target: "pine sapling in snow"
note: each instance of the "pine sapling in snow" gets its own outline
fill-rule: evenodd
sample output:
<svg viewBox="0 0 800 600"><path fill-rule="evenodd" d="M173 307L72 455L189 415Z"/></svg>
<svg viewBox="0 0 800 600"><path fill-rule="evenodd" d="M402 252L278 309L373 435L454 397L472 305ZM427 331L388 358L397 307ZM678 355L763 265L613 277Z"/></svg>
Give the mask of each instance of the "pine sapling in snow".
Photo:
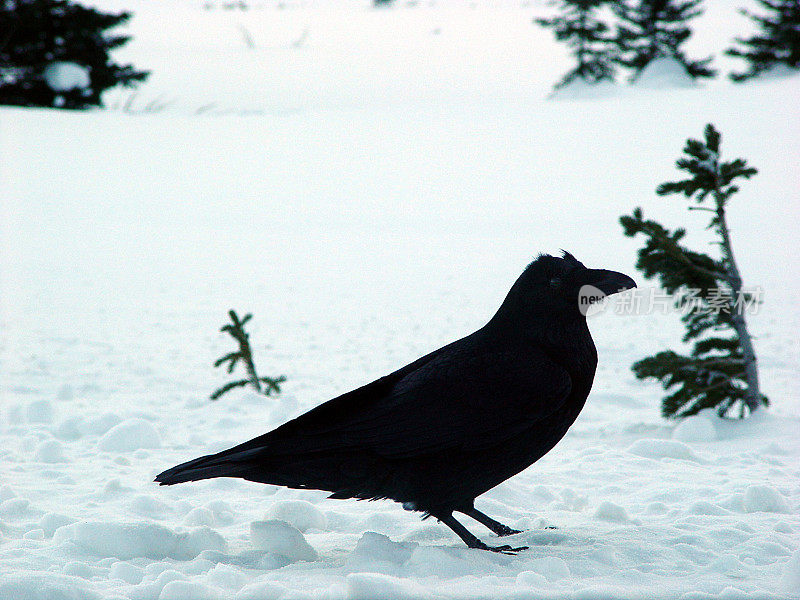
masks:
<svg viewBox="0 0 800 600"><path fill-rule="evenodd" d="M701 7L702 0L622 0L610 4L619 21L616 40L618 51L617 63L634 70L633 80L654 60L664 58L675 60L681 64L692 78L711 77L715 74L714 70L708 67L712 57L701 60L691 60L686 57L681 47L692 34L687 22L703 13Z"/></svg>
<svg viewBox="0 0 800 600"><path fill-rule="evenodd" d="M645 219L641 208L636 208L631 216L620 217L626 236L644 235L646 245L638 251L637 266L647 278L657 277L665 290L675 296L676 306L684 313L682 319L687 329L682 341L694 343L690 355L682 355L670 350L639 360L632 367L637 379L654 378L660 380L666 390L676 390L662 400L662 414L667 417L684 417L712 407L722 416L741 418L769 402L760 392L755 352L745 319L745 310L759 302L755 295L745 289L734 255L725 211L729 200L739 189L734 181L751 177L758 172L741 159L723 163L720 157L720 135L710 123L706 128L704 141L689 139L676 167L689 175L687 179L662 184L656 189L659 195L683 194L695 203L688 209L711 213L709 228L716 234L721 256L717 259L705 253L694 251L681 244L686 232L680 228L671 231L655 221Z"/></svg>
<svg viewBox="0 0 800 600"><path fill-rule="evenodd" d="M240 320L234 310L230 310L229 315L232 322L222 327L219 331L229 333L239 344L239 351L229 353L219 359L213 364L217 368L227 362L228 373L232 373L238 361L243 361L248 377L230 382L219 388L211 395L210 399L215 400L232 389L249 385L259 392L267 396L273 393L280 393L280 384L285 381L285 377L281 376L277 378L259 377L256 370L249 341L249 334L244 330L244 326L253 316L248 313Z"/></svg>
<svg viewBox="0 0 800 600"><path fill-rule="evenodd" d="M577 62L576 66L564 76L560 82L555 85L556 90L577 79L593 84L602 81L614 81L614 71L613 57L610 48L609 27L597 17L597 13L608 0L559 0L558 5L561 12L560 16L548 19L535 19L536 24L553 29L556 39L568 43Z"/></svg>
<svg viewBox="0 0 800 600"><path fill-rule="evenodd" d="M742 58L750 64L747 72L731 74L731 79L738 82L758 75L781 65L793 69L800 69L800 0L755 0L768 12L763 15L757 15L745 10L740 11L752 19L760 30L759 34L746 39L736 38L740 47L727 50L726 54Z"/></svg>

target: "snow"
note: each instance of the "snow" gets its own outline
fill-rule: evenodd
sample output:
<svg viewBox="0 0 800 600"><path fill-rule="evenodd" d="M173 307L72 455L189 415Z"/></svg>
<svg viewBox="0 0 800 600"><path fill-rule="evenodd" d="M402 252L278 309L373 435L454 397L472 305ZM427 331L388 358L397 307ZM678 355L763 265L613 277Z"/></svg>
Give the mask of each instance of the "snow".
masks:
<svg viewBox="0 0 800 600"><path fill-rule="evenodd" d="M61 61L48 64L43 71L43 76L48 86L55 92L66 92L78 89L84 89L89 87L91 82L88 68L77 64L73 62Z"/></svg>
<svg viewBox="0 0 800 600"><path fill-rule="evenodd" d="M692 87L618 84L548 100L553 85L570 67L566 49L530 20L545 13L546 5L436 3L372 11L366 2L344 7L265 4L248 11L205 10L189 1L102 0L106 10L133 10L132 42L118 51L118 61L154 71L146 85L106 92L108 110L83 112L0 108L0 197L0 599L303 598L333 600L349 598L749 598L800 598L800 440L800 310L795 240L800 208L794 195L800 166L797 75L734 84L722 76ZM629 366L644 355L679 346L682 328L674 313L618 314L614 297L589 319L600 357L594 388L580 417L562 442L536 465L478 498L476 507L523 533L500 539L460 514L456 517L487 543L530 547L514 557L470 550L447 528L390 502L333 501L319 491L286 489L227 478L159 488L151 479L165 467L245 441L340 393L372 380L484 324L521 270L538 253L568 249L590 266L617 269L648 285L634 269L638 242L623 237L617 219L637 206L669 226L689 225L688 244L706 244L705 218L653 193L657 184L679 174L672 168L687 137L698 138L709 121L723 133L723 160L743 156L759 170L727 207L745 283L764 287L764 303L750 320L769 408L740 424L706 412L677 423L659 417L660 386L634 380ZM212 403L207 396L228 378L211 364L232 347L219 330L230 308L253 313L251 337L260 374L288 376L282 395L272 399L239 389ZM746 23L732 0L707 5L686 48L689 57L715 54L722 74L741 65L719 53ZM253 36L254 48L245 46L239 24Z"/></svg>
<svg viewBox="0 0 800 600"><path fill-rule="evenodd" d="M378 573L350 573L346 579L346 600L412 600L425 598L430 596L423 587L407 579L394 577Z"/></svg>
<svg viewBox="0 0 800 600"><path fill-rule="evenodd" d="M621 92L619 86L610 81L604 80L592 83L576 77L573 81L554 90L550 96L550 99L557 100L583 100L612 97L617 95Z"/></svg>
<svg viewBox="0 0 800 600"><path fill-rule="evenodd" d="M148 422L139 418L133 418L117 424L103 434L97 443L98 449L108 452L129 452L144 448L159 448L161 444L159 435L155 428Z"/></svg>
<svg viewBox="0 0 800 600"><path fill-rule="evenodd" d="M63 445L56 440L48 440L41 443L36 449L35 460L46 463L64 463L69 462L65 455Z"/></svg>
<svg viewBox="0 0 800 600"><path fill-rule="evenodd" d="M47 423L52 422L54 415L54 411L51 402L45 399L29 403L26 408L26 418L29 423Z"/></svg>
<svg viewBox="0 0 800 600"><path fill-rule="evenodd" d="M638 88L656 89L671 88L692 87L698 85L696 81L691 77L684 66L678 60L671 58L663 57L652 60L635 78L633 85Z"/></svg>
<svg viewBox="0 0 800 600"><path fill-rule="evenodd" d="M99 557L112 557L125 560L138 557L157 558L172 558L178 560L188 560L197 556L205 550L224 551L226 544L225 540L215 531L205 527L179 532L155 523L79 522L61 527L54 532L53 543L62 546L67 553L90 554Z"/></svg>
<svg viewBox="0 0 800 600"><path fill-rule="evenodd" d="M566 563L562 558L555 556L538 558L528 562L527 566L532 572L536 573L545 578L549 583L561 579L569 578L571 574L569 568ZM528 579L528 585L535 583L535 580L531 580L529 576L522 579Z"/></svg>
<svg viewBox="0 0 800 600"><path fill-rule="evenodd" d="M702 458L698 457L690 447L682 442L663 439L650 439L644 438L635 441L627 450L630 453L639 456L654 459L676 459L696 462L700 463L705 461Z"/></svg>
<svg viewBox="0 0 800 600"><path fill-rule="evenodd" d="M800 596L800 550L794 552L787 564L781 580L781 585L785 593Z"/></svg>
<svg viewBox="0 0 800 600"><path fill-rule="evenodd" d="M109 579L118 579L132 585L140 584L144 576L144 570L128 562L122 561L112 563L108 575Z"/></svg>
<svg viewBox="0 0 800 600"><path fill-rule="evenodd" d="M773 487L766 485L749 485L745 491L744 498L744 510L747 512L756 512L761 511L765 512L786 513L790 512L789 506L779 491Z"/></svg>
<svg viewBox="0 0 800 600"><path fill-rule="evenodd" d="M289 524L301 532L305 533L309 530L326 530L326 521L325 514L315 505L307 501L301 500L282 500L272 504L267 512L267 518L283 521Z"/></svg>
<svg viewBox="0 0 800 600"><path fill-rule="evenodd" d="M87 582L80 578L53 573L20 572L7 574L0 582L0 598L7 598L17 600L95 600L103 597L88 587Z"/></svg>
<svg viewBox="0 0 800 600"><path fill-rule="evenodd" d="M597 508L595 512L595 518L607 521L623 523L628 521L628 517L624 507L618 505L608 501L603 501Z"/></svg>
<svg viewBox="0 0 800 600"><path fill-rule="evenodd" d="M710 442L717 439L717 434L712 419L705 414L700 413L686 418L681 421L672 432L672 439L682 442Z"/></svg>
<svg viewBox="0 0 800 600"><path fill-rule="evenodd" d="M260 550L264 550L292 562L300 560L313 561L318 558L317 552L311 546L300 531L283 521L273 519L264 521L255 521L250 524L250 537L253 547Z"/></svg>

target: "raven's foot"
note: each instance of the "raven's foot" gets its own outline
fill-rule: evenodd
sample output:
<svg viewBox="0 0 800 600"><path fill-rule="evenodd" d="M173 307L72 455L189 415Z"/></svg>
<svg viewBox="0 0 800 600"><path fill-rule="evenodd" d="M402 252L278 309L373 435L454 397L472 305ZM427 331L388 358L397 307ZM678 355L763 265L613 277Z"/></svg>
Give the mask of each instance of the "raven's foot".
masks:
<svg viewBox="0 0 800 600"><path fill-rule="evenodd" d="M528 549L529 547L525 546L517 547L515 548L509 545L495 546L489 546L482 542L479 543L471 547L479 549L507 555L516 555L517 553Z"/></svg>
<svg viewBox="0 0 800 600"><path fill-rule="evenodd" d="M507 526L503 524L500 524L501 526L494 529L494 533L500 537L502 537L522 533L522 530L517 530Z"/></svg>
<svg viewBox="0 0 800 600"><path fill-rule="evenodd" d="M526 546L516 548L506 545L495 547L489 546L472 534L450 514L434 515L444 524L454 531L465 543L470 548L483 550L512 555L529 548ZM515 531L503 526L510 531L507 535ZM477 513L483 516L482 513Z"/></svg>
<svg viewBox="0 0 800 600"><path fill-rule="evenodd" d="M497 535L501 537L517 534L522 532L499 522L478 510L472 507L459 511L481 523Z"/></svg>

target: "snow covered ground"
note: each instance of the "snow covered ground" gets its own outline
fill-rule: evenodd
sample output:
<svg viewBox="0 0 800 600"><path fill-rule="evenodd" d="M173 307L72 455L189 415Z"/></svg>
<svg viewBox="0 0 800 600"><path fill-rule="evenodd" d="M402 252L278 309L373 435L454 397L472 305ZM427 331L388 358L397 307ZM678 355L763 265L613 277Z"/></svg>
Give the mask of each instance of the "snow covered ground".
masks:
<svg viewBox="0 0 800 600"><path fill-rule="evenodd" d="M564 50L530 20L550 10L543 6L436 3L374 11L363 3L341 8L268 4L251 11L202 10L199 3L108 0L101 7L133 9L135 39L118 57L154 74L137 92L112 91L105 111L78 113L0 108L0 268L0 600L126 598L133 600L455 598L800 598L800 353L796 237L800 164L797 76L735 85L721 78L698 87L618 86L589 98L547 100L551 86L569 66ZM702 415L677 425L659 418L660 388L634 380L628 367L637 358L678 343L681 332L676 314L622 315L610 308L590 320L601 360L588 406L560 445L530 469L479 498L477 507L524 532L508 542L531 547L514 557L469 550L445 527L386 502L327 501L321 492L302 492L224 479L160 488L151 479L169 465L246 440L335 395L371 380L484 324L523 267L538 253L566 248L589 265L634 274L636 242L623 237L617 218L637 205L669 224L689 224L693 242L704 244L703 215L686 213L681 199L654 197L655 185L676 175L671 167L687 136L699 137L707 121L720 128L727 157L744 156L761 171L732 202L729 219L746 284L763 286L765 303L752 318L765 391L774 406L743 424ZM260 371L289 379L277 400L238 390L211 404L207 396L227 378L210 365L232 345L219 331L229 308L253 312L251 338ZM748 29L732 0L718 0L697 23L688 54L705 57ZM493 537L471 521L468 526L488 542ZM736 63L717 58L724 73Z"/></svg>

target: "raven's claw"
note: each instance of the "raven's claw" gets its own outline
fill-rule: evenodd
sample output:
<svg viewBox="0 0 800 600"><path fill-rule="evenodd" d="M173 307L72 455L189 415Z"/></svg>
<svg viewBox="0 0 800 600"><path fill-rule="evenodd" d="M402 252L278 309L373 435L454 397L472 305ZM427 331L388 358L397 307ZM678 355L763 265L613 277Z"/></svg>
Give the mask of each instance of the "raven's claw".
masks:
<svg viewBox="0 0 800 600"><path fill-rule="evenodd" d="M504 545L495 547L491 546L482 543L475 548L480 549L494 552L509 555L516 555L517 553L528 549L530 547L524 546L515 548L509 545Z"/></svg>

